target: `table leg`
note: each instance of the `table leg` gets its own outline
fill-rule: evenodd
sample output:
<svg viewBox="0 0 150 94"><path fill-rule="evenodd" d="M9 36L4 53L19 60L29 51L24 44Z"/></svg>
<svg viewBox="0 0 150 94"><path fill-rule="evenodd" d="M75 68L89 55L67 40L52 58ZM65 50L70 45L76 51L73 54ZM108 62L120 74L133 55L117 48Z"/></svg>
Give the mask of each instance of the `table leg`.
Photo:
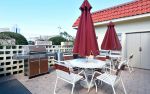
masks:
<svg viewBox="0 0 150 94"><path fill-rule="evenodd" d="M85 75L85 80L81 81L80 80L80 85L84 87L85 88L92 88L94 85L94 80L91 84L90 86L90 83L92 79L91 78L93 73L93 69L88 70L90 69L84 69L86 74ZM92 72L89 72L90 71Z"/></svg>

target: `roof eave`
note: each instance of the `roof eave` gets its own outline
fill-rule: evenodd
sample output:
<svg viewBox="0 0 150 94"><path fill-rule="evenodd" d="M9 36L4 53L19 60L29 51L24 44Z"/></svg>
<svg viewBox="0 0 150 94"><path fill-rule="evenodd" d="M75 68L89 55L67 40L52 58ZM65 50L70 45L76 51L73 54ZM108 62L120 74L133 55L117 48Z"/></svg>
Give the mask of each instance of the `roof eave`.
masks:
<svg viewBox="0 0 150 94"><path fill-rule="evenodd" d="M119 22L131 20L140 18L149 17L150 17L150 13L145 13L147 14L142 14L134 16L127 17L116 19L109 20L105 21L99 22L94 23L94 26L104 25L109 23L110 21L115 22ZM78 27L79 26L74 26L73 29L77 29Z"/></svg>
<svg viewBox="0 0 150 94"><path fill-rule="evenodd" d="M131 20L136 19L148 17L150 17L150 13L146 13L148 14L142 14L134 16L127 17L116 19L114 19L106 21L94 23L94 26L97 26L107 24L111 21L114 22L119 22Z"/></svg>
<svg viewBox="0 0 150 94"><path fill-rule="evenodd" d="M79 26L74 26L73 29L77 29L78 27Z"/></svg>

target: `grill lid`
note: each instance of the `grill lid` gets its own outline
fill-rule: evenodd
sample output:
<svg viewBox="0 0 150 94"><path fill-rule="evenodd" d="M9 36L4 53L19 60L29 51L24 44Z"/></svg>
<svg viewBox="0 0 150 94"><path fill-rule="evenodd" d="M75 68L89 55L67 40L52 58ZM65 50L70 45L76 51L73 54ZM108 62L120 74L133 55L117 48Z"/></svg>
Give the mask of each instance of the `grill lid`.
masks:
<svg viewBox="0 0 150 94"><path fill-rule="evenodd" d="M29 46L24 46L24 54L43 54L47 53L45 46L39 45L34 46L36 45L31 45Z"/></svg>

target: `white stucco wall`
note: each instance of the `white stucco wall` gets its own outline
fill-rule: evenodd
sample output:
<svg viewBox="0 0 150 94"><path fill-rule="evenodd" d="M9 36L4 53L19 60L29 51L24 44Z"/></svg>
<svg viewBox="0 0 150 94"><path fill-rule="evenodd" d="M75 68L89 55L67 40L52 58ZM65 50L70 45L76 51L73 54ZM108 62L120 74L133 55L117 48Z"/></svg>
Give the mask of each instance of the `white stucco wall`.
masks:
<svg viewBox="0 0 150 94"><path fill-rule="evenodd" d="M125 57L126 51L126 34L124 33L135 32L139 32L150 31L150 16L148 17L141 18L135 19L134 19L127 21L114 22L115 24L115 29L117 33L122 33L122 42L121 40L122 48L122 53ZM96 35L98 36L98 43L100 49L101 45L101 44L104 37L105 33L107 29L107 24L103 24L101 25L95 26Z"/></svg>

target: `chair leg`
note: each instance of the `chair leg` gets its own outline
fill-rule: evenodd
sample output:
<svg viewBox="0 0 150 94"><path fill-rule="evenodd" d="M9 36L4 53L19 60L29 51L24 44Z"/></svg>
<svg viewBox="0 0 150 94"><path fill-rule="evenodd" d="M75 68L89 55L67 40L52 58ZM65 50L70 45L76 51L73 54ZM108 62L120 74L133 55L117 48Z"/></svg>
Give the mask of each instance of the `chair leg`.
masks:
<svg viewBox="0 0 150 94"><path fill-rule="evenodd" d="M78 74L80 72L80 68L78 68Z"/></svg>
<svg viewBox="0 0 150 94"><path fill-rule="evenodd" d="M102 86L102 81L100 81L100 82Z"/></svg>
<svg viewBox="0 0 150 94"><path fill-rule="evenodd" d="M100 80L98 80L98 85L102 85L102 81Z"/></svg>
<svg viewBox="0 0 150 94"><path fill-rule="evenodd" d="M115 65L113 64L116 62L112 61L112 68L115 69Z"/></svg>
<svg viewBox="0 0 150 94"><path fill-rule="evenodd" d="M131 67L132 71L134 71L133 66L132 68L132 64Z"/></svg>
<svg viewBox="0 0 150 94"><path fill-rule="evenodd" d="M96 90L96 94L97 92L97 86L96 82L94 82L95 84Z"/></svg>
<svg viewBox="0 0 150 94"><path fill-rule="evenodd" d="M132 71L130 67L128 63L127 66L129 70L130 74Z"/></svg>
<svg viewBox="0 0 150 94"><path fill-rule="evenodd" d="M56 78L56 81L54 89L54 94L56 94L56 91L55 93L57 84L58 81L58 78Z"/></svg>
<svg viewBox="0 0 150 94"><path fill-rule="evenodd" d="M122 84L125 94L127 94L124 84L122 80L122 78L120 78Z"/></svg>
<svg viewBox="0 0 150 94"><path fill-rule="evenodd" d="M88 87L88 93L90 90L91 82Z"/></svg>
<svg viewBox="0 0 150 94"><path fill-rule="evenodd" d="M110 64L110 71L109 69L110 73L111 75L111 70L112 68Z"/></svg>
<svg viewBox="0 0 150 94"><path fill-rule="evenodd" d="M76 84L73 84L71 94L73 94L74 89L75 85Z"/></svg>
<svg viewBox="0 0 150 94"><path fill-rule="evenodd" d="M113 93L116 94L115 90L113 85L112 84Z"/></svg>

